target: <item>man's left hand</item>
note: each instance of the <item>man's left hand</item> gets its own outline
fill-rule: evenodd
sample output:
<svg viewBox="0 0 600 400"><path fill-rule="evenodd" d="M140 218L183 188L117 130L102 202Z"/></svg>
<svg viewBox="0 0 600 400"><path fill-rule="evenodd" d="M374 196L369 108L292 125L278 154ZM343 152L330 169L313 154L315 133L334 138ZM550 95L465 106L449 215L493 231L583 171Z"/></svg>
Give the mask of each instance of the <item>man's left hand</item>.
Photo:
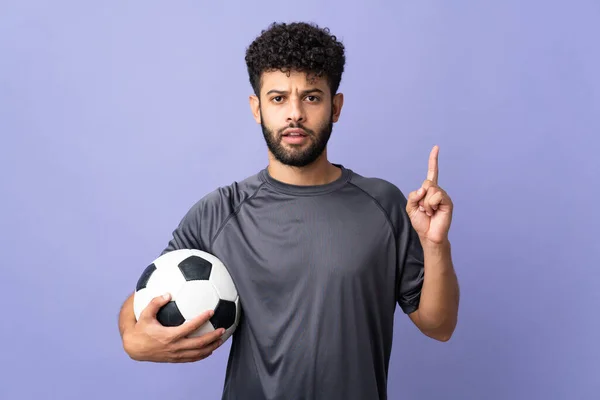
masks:
<svg viewBox="0 0 600 400"><path fill-rule="evenodd" d="M438 186L438 162L439 146L434 146L430 154L427 178L418 190L414 191L409 194L406 209L411 221L413 227L422 241L433 244L442 244L448 240L448 234L452 218L453 204L450 198L444 190Z"/></svg>

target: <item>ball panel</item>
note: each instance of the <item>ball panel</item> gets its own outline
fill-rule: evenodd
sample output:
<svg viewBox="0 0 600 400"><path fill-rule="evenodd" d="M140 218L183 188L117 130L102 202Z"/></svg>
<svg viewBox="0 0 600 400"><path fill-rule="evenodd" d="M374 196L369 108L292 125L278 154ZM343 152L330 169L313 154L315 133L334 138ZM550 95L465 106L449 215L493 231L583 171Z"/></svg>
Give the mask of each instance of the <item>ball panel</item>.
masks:
<svg viewBox="0 0 600 400"><path fill-rule="evenodd" d="M188 257L179 263L179 268L186 281L199 280L208 280L211 274L211 270L212 266L211 262L205 259L195 255L193 255Z"/></svg>
<svg viewBox="0 0 600 400"><path fill-rule="evenodd" d="M177 296L176 302L178 307L185 319L191 319L208 310L213 309L217 306L219 299L215 290L210 282L205 280L192 280L184 283Z"/></svg>
<svg viewBox="0 0 600 400"><path fill-rule="evenodd" d="M165 268L163 267L169 268L175 265L175 266L184 259L192 255L193 255L193 250L189 249L179 249L177 250L173 250L161 255L155 261L154 259L154 263L158 269Z"/></svg>
<svg viewBox="0 0 600 400"><path fill-rule="evenodd" d="M221 260L214 255L200 250L194 249L195 250L191 250L191 254L189 255L195 255L202 258L207 260L208 261L213 265L222 263L221 262Z"/></svg>
<svg viewBox="0 0 600 400"><path fill-rule="evenodd" d="M151 275L146 286L156 297L167 293L171 293L172 300L176 300L178 293L186 281L175 263L175 265L159 267L158 266L155 272Z"/></svg>
<svg viewBox="0 0 600 400"><path fill-rule="evenodd" d="M236 307L236 312L235 321L233 325L226 329L225 333L221 337L223 341L225 341L229 339L233 334L237 328L239 324L242 312L239 297L237 297L234 303L235 303Z"/></svg>
<svg viewBox="0 0 600 400"><path fill-rule="evenodd" d="M156 269L156 267L154 263L151 264L145 268L137 282L136 287L136 291L138 291L146 287L147 284L150 277Z"/></svg>
<svg viewBox="0 0 600 400"><path fill-rule="evenodd" d="M221 299L216 306L214 315L210 320L215 329L223 328L227 329L234 325L236 316L236 310L237 310L235 302Z"/></svg>
<svg viewBox="0 0 600 400"><path fill-rule="evenodd" d="M175 301L170 301L166 304L160 308L157 314L157 320L164 326L172 327L174 326L178 326L184 323L185 319L182 315Z"/></svg>
<svg viewBox="0 0 600 400"><path fill-rule="evenodd" d="M225 300L234 301L238 295L236 288L228 271L225 266L221 263L213 264L211 275L209 280L214 286L220 298Z"/></svg>
<svg viewBox="0 0 600 400"><path fill-rule="evenodd" d="M134 293L133 306L136 319L138 321L142 312L147 306L153 298L152 292L146 288L142 288Z"/></svg>

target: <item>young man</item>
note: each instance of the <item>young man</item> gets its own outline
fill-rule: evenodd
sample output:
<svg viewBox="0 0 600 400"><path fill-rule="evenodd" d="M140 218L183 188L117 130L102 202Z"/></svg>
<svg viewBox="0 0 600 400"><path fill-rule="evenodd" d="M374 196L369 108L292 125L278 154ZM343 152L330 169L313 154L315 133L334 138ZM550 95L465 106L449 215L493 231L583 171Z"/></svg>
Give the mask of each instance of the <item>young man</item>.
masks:
<svg viewBox="0 0 600 400"><path fill-rule="evenodd" d="M202 249L219 257L229 268L240 295L243 315L232 342L222 399L385 399L396 305L402 309L425 335L443 342L451 338L457 322L459 289L452 263L448 238L453 206L446 192L438 186L437 146L430 153L428 173L421 187L406 198L398 188L382 179L366 178L341 165L328 162L326 146L334 123L339 120L344 97L338 90L345 64L344 47L329 31L308 23L274 24L249 46L245 59L254 93L250 98L252 114L261 127L268 148L269 166L247 179L219 188L201 199L186 213L163 253L182 248ZM122 307L119 324L125 350L135 360L161 362L191 362L207 358L220 344L220 331L197 338L184 337L211 317L206 314L181 327L162 327L154 315L170 298L155 298L136 323L130 297Z"/></svg>

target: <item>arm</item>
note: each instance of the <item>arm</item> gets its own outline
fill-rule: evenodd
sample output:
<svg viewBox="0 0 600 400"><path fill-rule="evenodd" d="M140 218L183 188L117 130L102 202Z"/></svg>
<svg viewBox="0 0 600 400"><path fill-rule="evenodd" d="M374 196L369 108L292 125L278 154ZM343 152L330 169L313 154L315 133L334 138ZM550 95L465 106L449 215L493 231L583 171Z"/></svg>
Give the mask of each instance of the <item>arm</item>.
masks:
<svg viewBox="0 0 600 400"><path fill-rule="evenodd" d="M423 271L423 279L419 302L417 310L409 314L412 321L426 335L441 341L448 341L453 334L457 324L459 301L459 288L451 257L451 247L448 237L453 211L453 202L446 192L438 184L438 156L439 148L435 145L430 154L427 178L418 190L410 193L406 206L406 211L412 226L413 243L420 245L422 251ZM418 240L413 236L418 235Z"/></svg>
<svg viewBox="0 0 600 400"><path fill-rule="evenodd" d="M124 335L126 331L131 331L132 328L134 328L137 321L136 320L133 307L133 294L131 294L125 301L122 306L119 313L118 323L119 331L121 337L123 341L124 350L131 356L129 349L125 347L129 344L124 339Z"/></svg>
<svg viewBox="0 0 600 400"><path fill-rule="evenodd" d="M120 309L118 319L118 326L123 348L130 358L137 361L166 362L191 362L201 360L207 357L220 346L224 329L219 329L197 337L188 337L188 335L207 322L213 313L205 313L177 327L169 327L161 325L156 316L162 307L170 301L170 296L158 296L152 299L136 320L134 309L134 294L132 293L125 300ZM189 248L206 249L202 236L203 232L210 233L210 229L201 230L201 216L205 203L199 201L188 211L175 230L171 239L161 255L173 250ZM205 225L213 219L204 217Z"/></svg>
<svg viewBox="0 0 600 400"><path fill-rule="evenodd" d="M424 261L424 277L419 308L409 316L413 323L426 335L437 340L445 342L451 338L457 324L460 292L457 277L455 273L451 257L451 248L449 240L439 244L422 242Z"/></svg>

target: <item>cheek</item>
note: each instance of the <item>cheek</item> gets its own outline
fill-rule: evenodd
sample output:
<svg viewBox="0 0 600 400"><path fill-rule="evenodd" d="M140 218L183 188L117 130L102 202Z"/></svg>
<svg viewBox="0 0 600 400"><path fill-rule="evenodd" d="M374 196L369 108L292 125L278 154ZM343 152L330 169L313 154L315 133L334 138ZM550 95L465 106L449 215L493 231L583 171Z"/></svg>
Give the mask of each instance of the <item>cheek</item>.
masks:
<svg viewBox="0 0 600 400"><path fill-rule="evenodd" d="M265 106L261 110L261 118L263 122L267 125L271 126L275 126L281 123L281 119L283 114L281 108L277 108ZM283 121L285 124L285 117Z"/></svg>
<svg viewBox="0 0 600 400"><path fill-rule="evenodd" d="M323 121L328 121L333 115L333 108L330 106L324 103L317 106L314 106L312 110L310 110L315 119L322 122Z"/></svg>

